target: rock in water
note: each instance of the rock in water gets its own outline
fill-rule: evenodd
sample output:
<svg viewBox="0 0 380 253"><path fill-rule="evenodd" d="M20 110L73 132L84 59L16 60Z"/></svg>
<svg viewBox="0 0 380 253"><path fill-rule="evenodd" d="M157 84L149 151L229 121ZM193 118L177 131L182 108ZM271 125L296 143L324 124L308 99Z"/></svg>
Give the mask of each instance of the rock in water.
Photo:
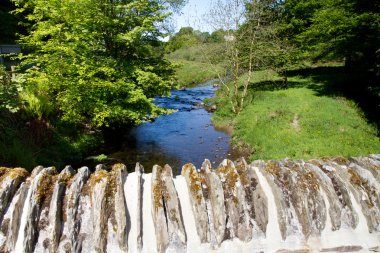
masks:
<svg viewBox="0 0 380 253"><path fill-rule="evenodd" d="M196 170L195 166L192 164L187 164L182 167L182 176L185 178L189 192L190 202L192 206L192 210L196 221L196 229L202 243L210 242L210 231L208 217L207 212L206 201L203 195L202 188L202 182L201 177Z"/></svg>
<svg viewBox="0 0 380 253"><path fill-rule="evenodd" d="M152 187L152 215L155 227L155 231L157 244L157 249L158 253L164 253L169 245L169 239L168 228L164 209L163 186L162 179L161 181L162 168L157 165L153 166L151 181Z"/></svg>

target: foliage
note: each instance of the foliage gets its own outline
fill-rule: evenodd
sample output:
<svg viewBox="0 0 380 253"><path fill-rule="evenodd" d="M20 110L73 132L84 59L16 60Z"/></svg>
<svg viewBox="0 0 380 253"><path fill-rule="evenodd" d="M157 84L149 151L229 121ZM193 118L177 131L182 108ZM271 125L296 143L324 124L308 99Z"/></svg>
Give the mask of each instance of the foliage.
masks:
<svg viewBox="0 0 380 253"><path fill-rule="evenodd" d="M195 30L191 27L182 27L179 31L172 36L170 38L167 44L166 45L166 51L170 53L175 51L181 49L193 46L198 44L212 42L210 41L218 42L218 35L211 35L207 32L203 32L196 30Z"/></svg>
<svg viewBox="0 0 380 253"><path fill-rule="evenodd" d="M141 1L129 1L107 2L99 0L63 1L31 0L14 0L18 6L17 12L22 13L32 7L33 11L26 17L35 23L30 34L21 37L20 43L25 48L32 52L22 57L24 64L34 64L22 76L22 83L26 88L27 95L22 97L27 101L26 105L40 118L58 117L58 120L95 127L106 126L117 124L139 123L146 117L154 117L166 111L152 104L152 100L155 95L168 95L173 86L171 77L173 73L171 64L163 58L161 51L162 44L157 38L164 36L158 28L158 24L163 22L167 16L165 8L156 1L147 0ZM43 103L39 108L35 103Z"/></svg>
<svg viewBox="0 0 380 253"><path fill-rule="evenodd" d="M1 65L0 66L0 110L5 109L11 112L17 112L20 108L20 101L18 95L18 94L22 89L22 87L13 82L11 78L11 73L5 71L5 67Z"/></svg>
<svg viewBox="0 0 380 253"><path fill-rule="evenodd" d="M302 47L305 56L315 59L345 59L346 63L346 67L357 72L368 71L379 75L380 71L377 66L380 63L376 53L380 48L380 5L378 1L344 0L337 1L329 0L286 0L284 7L286 14L284 18L285 27L290 39L295 43Z"/></svg>

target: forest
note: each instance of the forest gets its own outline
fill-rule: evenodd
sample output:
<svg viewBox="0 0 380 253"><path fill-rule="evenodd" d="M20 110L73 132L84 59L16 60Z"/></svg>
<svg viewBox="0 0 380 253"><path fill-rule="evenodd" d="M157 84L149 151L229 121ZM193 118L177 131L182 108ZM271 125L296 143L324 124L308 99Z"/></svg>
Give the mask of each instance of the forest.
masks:
<svg viewBox="0 0 380 253"><path fill-rule="evenodd" d="M187 2L179 0L109 0L52 1L46 0L6 0L0 7L0 44L20 44L22 54L3 55L4 59L15 64L17 68L12 72L7 65L0 68L0 166L22 166L30 169L38 164L52 164L59 167L69 163L78 164L94 150L103 145L108 133L153 120L160 115L173 112L153 104L155 96L168 96L171 90L190 86L212 79L217 79L219 89L215 98L203 102L215 105L217 109L213 117L213 124L233 128L233 144L247 150L252 159L305 158L339 155L363 155L379 152L380 100L380 5L378 1L356 0L237 0L217 1L206 18L214 28L214 32L204 32L191 27L183 27L176 34L170 27L170 15L179 10Z"/></svg>

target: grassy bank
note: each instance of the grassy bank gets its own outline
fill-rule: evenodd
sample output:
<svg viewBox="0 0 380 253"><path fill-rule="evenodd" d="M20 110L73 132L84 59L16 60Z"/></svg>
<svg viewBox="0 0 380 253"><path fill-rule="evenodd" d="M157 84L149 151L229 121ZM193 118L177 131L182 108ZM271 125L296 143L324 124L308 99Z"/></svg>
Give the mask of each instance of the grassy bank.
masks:
<svg viewBox="0 0 380 253"><path fill-rule="evenodd" d="M199 44L179 49L167 55L167 58L178 66L176 70L176 77L179 87L190 87L200 83L205 82L212 79L218 78L218 73L223 75L224 71L221 55L222 45L218 44L209 44L206 46L202 44Z"/></svg>
<svg viewBox="0 0 380 253"><path fill-rule="evenodd" d="M180 60L175 62L178 66L176 73L176 77L179 87L191 87L204 82L214 79L218 78L218 73L222 73L222 67L208 63L197 62L193 61Z"/></svg>
<svg viewBox="0 0 380 253"><path fill-rule="evenodd" d="M216 102L218 109L213 118L214 123L218 125L231 124L234 128L233 138L235 143L242 142L248 144L252 151L251 159L277 159L286 157L300 159L306 159L327 156L334 156L341 155L345 156L362 155L380 152L380 141L375 127L367 122L363 114L353 102L340 95L336 88L342 86L347 80L345 75L339 72L340 67L323 67L310 72L294 72L288 80L288 84L286 87L275 73L268 71L255 72L253 81L250 86L247 104L242 113L236 117L232 116L231 109L227 98L220 90Z"/></svg>

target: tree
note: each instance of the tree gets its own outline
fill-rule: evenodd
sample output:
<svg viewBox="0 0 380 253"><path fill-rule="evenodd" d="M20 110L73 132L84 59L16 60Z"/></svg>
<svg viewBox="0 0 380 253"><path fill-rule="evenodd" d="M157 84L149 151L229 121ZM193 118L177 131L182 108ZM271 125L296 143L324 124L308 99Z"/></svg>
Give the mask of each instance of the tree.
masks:
<svg viewBox="0 0 380 253"><path fill-rule="evenodd" d="M189 47L198 44L208 42L210 35L208 32L201 32L197 30L195 30L191 27L182 27L181 29L170 38L166 46L166 50L169 52L172 52L181 48Z"/></svg>
<svg viewBox="0 0 380 253"><path fill-rule="evenodd" d="M39 113L38 118L54 118L71 123L95 127L139 123L148 117L154 117L166 111L151 103L155 95L168 95L174 85L172 81L173 69L170 63L163 58L161 37L165 36L159 26L169 14L163 4L171 3L148 0L133 1L127 0L110 1L96 0L82 0L78 1L66 0L15 0L19 13L33 9L26 18L34 23L30 34L21 37L20 44L31 53L22 57L24 65L34 65L19 77L24 88L25 107L30 106L30 97L35 101L50 105L48 111Z"/></svg>
<svg viewBox="0 0 380 253"><path fill-rule="evenodd" d="M279 24L276 22L281 10L281 2L274 0L254 0L250 1L238 0L230 0L228 1L218 1L210 16L215 29L219 29L226 32L223 37L224 41L229 79L232 85L229 85L221 76L220 79L227 96L231 97L230 101L233 113L238 114L243 110L248 93L248 89L252 79L253 71L265 68L273 68L277 71L283 74L289 58L288 52L289 48L279 34ZM241 74L246 73L246 75Z"/></svg>
<svg viewBox="0 0 380 253"><path fill-rule="evenodd" d="M299 45L309 57L315 60L322 59L345 59L346 65L350 71L359 72L369 72L380 74L378 66L380 61L379 53L380 45L380 3L376 1L352 0L341 0L337 1L329 0L288 0L285 2L286 20L288 30L293 34L293 41Z"/></svg>

